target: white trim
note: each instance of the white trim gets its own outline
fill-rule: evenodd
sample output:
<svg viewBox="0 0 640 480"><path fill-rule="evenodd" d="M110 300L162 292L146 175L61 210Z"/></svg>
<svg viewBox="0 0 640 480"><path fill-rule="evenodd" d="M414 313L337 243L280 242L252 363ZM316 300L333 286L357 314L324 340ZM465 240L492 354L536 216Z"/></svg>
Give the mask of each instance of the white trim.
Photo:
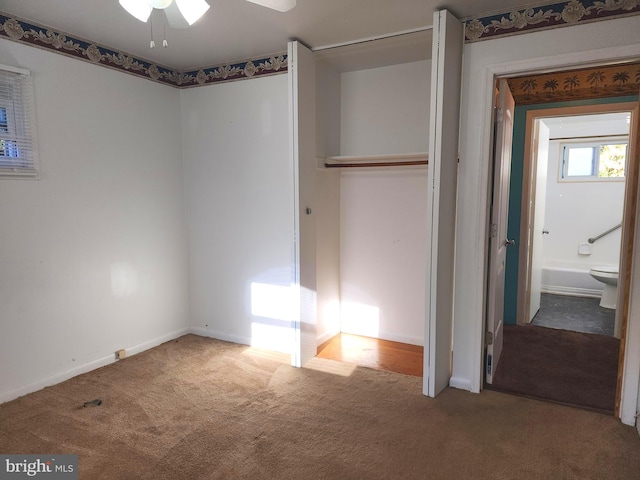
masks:
<svg viewBox="0 0 640 480"><path fill-rule="evenodd" d="M318 347L319 346L326 342L337 335L341 333L338 329L337 331L328 331L323 334L318 336L317 343Z"/></svg>
<svg viewBox="0 0 640 480"><path fill-rule="evenodd" d="M494 73L488 68L484 68L484 81L480 84L482 104L480 125L474 127L480 131L481 154L479 166L480 171L473 183L473 188L477 189L478 194L473 201L478 206L484 206L478 212L474 212L466 218L458 212L457 218L456 243L456 304L463 301L465 306L481 312L480 321L476 321L469 326L472 335L471 341L465 345L457 345L458 336L455 330L457 322L454 318L453 371L452 377L456 378L456 366L463 360L456 356L457 351L467 359L470 351L473 365L470 378L466 381L458 380L456 385L468 385L468 390L474 393L480 393L484 376L484 345L486 286L488 263L488 233L491 176L489 172L491 168L490 162L491 136L489 129L492 123L493 89ZM472 240L476 248L472 250L460 250L459 234L463 229L463 224L472 227L470 231L473 236ZM472 270L475 274L475 281L464 288L458 287L458 282L468 279L469 274L461 269L473 265ZM458 183L459 209L462 203L460 195L465 195L460 189L460 181L465 165L461 163ZM454 311L459 315L462 308L455 306ZM480 255L473 254L481 251Z"/></svg>
<svg viewBox="0 0 640 480"><path fill-rule="evenodd" d="M58 384L79 375L116 362L115 351L114 353L89 361L83 364L51 376L42 379L9 391L0 393L0 404L10 401L27 394L35 392L49 386ZM175 339L189 333L189 329L185 328L161 336L140 344L125 348L128 357L157 346L161 344Z"/></svg>
<svg viewBox="0 0 640 480"><path fill-rule="evenodd" d="M8 71L13 73L22 74L20 75L30 76L30 71L26 69L18 67L11 66L3 64L0 64L0 70Z"/></svg>
<svg viewBox="0 0 640 480"><path fill-rule="evenodd" d="M586 68L592 66L597 66L605 63L609 64L624 63L630 61L637 60L640 55L640 44L630 45L563 54L546 57L540 57L516 61L490 65L486 67L487 71L496 76L500 77L518 75L528 73L538 73L544 71L550 71L558 69L567 70L574 68Z"/></svg>
<svg viewBox="0 0 640 480"><path fill-rule="evenodd" d="M333 44L326 45L315 47L310 48L312 52L320 51L363 43L373 41L385 39L413 33L417 33L422 32L433 30L433 26L425 26L396 32L392 33L369 37Z"/></svg>
<svg viewBox="0 0 640 480"><path fill-rule="evenodd" d="M563 295L596 298L600 298L602 294L602 290L584 288L549 285L541 284L541 292L546 293L558 295Z"/></svg>
<svg viewBox="0 0 640 480"><path fill-rule="evenodd" d="M423 346L424 344L423 338L416 336L405 335L387 331L380 331L375 337L368 335L377 339L395 342L420 346ZM343 327L341 333L353 335L363 335L361 331L356 330L352 330Z"/></svg>
<svg viewBox="0 0 640 480"><path fill-rule="evenodd" d="M249 337L240 336L217 331L213 331L208 329L197 327L190 327L187 333L188 333L204 337L212 338L220 340L237 344L251 346L251 338Z"/></svg>
<svg viewBox="0 0 640 480"><path fill-rule="evenodd" d="M471 383L466 379L452 376L450 379L449 385L450 387L469 391L471 390Z"/></svg>
<svg viewBox="0 0 640 480"><path fill-rule="evenodd" d="M379 339L390 341L419 346L423 346L424 340L422 337L399 334L393 332L389 332L381 331L378 335Z"/></svg>

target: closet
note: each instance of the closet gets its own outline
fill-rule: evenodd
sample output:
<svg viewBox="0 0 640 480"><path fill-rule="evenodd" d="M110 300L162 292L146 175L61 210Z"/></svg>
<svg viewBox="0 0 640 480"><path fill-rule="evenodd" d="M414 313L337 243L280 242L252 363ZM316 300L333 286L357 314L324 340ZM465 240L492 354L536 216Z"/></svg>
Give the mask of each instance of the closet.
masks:
<svg viewBox="0 0 640 480"><path fill-rule="evenodd" d="M319 345L339 332L350 333L422 346L424 336L427 214L427 165L431 48L430 30L314 52L316 71L316 207L318 214L316 221L318 296L317 336ZM338 292L331 286L332 282L338 285ZM322 293L332 292L327 298Z"/></svg>
<svg viewBox="0 0 640 480"><path fill-rule="evenodd" d="M430 144L443 145L431 125L437 116L432 105L441 93L431 83L443 65L443 41L433 49L432 37L446 35L445 26L450 25L449 35L458 37L457 63L461 59L462 25L444 10L434 15L434 28L354 44L319 49L312 52L297 41L289 44L293 174L296 180L295 231L295 283L299 285L300 319L296 329L296 347L292 363L300 367L314 356L317 346L341 331L417 345L425 344L426 365L435 349L426 343L437 340L429 326L430 312L439 306L433 300L438 270L432 265L434 254L453 272L453 264L438 250L438 228L433 229L434 211L440 204L440 171L450 176L450 168L432 168ZM455 178L444 178L455 191ZM425 393L429 372L425 368ZM458 108L455 101L454 112L457 120ZM452 206L455 215L455 192Z"/></svg>

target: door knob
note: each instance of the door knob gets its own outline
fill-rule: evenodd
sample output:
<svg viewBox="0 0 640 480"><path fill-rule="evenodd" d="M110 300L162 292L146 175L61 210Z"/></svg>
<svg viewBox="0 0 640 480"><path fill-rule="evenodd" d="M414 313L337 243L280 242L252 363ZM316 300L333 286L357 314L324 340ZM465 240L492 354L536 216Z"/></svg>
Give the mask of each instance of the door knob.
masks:
<svg viewBox="0 0 640 480"><path fill-rule="evenodd" d="M511 247L515 246L515 240L513 239L510 240L507 238L504 243L505 246L507 247Z"/></svg>

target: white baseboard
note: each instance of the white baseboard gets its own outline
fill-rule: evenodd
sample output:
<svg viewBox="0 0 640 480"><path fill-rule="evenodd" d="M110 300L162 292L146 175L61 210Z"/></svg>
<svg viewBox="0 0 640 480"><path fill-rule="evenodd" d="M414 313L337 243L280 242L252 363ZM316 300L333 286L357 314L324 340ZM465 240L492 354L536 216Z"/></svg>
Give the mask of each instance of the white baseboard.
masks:
<svg viewBox="0 0 640 480"><path fill-rule="evenodd" d="M423 346L423 338L404 335L393 332L386 332L384 331L379 333L377 338L384 340L414 345Z"/></svg>
<svg viewBox="0 0 640 480"><path fill-rule="evenodd" d="M364 333L355 329L349 329L348 326L343 326L342 333L356 335L360 335L390 341L414 345L423 346L423 337L418 337L410 336L393 332L385 331L381 331L374 335L370 333Z"/></svg>
<svg viewBox="0 0 640 480"><path fill-rule="evenodd" d="M547 285L542 284L541 289L542 293L546 293L559 295L576 296L583 297L600 298L602 294L602 290L561 286Z"/></svg>
<svg viewBox="0 0 640 480"><path fill-rule="evenodd" d="M471 382L467 379L455 377L451 377L449 382L449 386L453 388L460 389L468 391L472 391L471 384Z"/></svg>
<svg viewBox="0 0 640 480"><path fill-rule="evenodd" d="M136 354L155 347L164 343L175 339L185 335L189 333L189 328L184 328L161 336L149 341L127 348L126 347L127 356L135 355Z"/></svg>
<svg viewBox="0 0 640 480"><path fill-rule="evenodd" d="M247 337L239 336L216 331L209 330L204 328L196 327L191 327L188 329L188 333L204 337L207 337L242 345L251 345L251 338Z"/></svg>
<svg viewBox="0 0 640 480"><path fill-rule="evenodd" d="M339 329L336 331L328 331L318 337L317 341L317 345L320 346L321 345L332 338L340 333Z"/></svg>
<svg viewBox="0 0 640 480"><path fill-rule="evenodd" d="M116 362L115 352L106 356L100 357L54 375L47 377L12 390L4 392L0 392L0 404L10 401L22 396L62 382L79 375ZM184 328L161 336L143 343L129 347L125 347L128 356L131 356L182 336L188 333L188 329Z"/></svg>

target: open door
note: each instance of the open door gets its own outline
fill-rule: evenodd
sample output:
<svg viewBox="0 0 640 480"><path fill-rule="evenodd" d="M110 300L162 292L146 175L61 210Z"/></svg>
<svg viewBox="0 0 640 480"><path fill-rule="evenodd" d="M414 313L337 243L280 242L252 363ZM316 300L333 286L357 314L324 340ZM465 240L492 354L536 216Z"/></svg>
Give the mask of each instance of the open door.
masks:
<svg viewBox="0 0 640 480"><path fill-rule="evenodd" d="M292 132L290 147L294 180L294 236L292 284L295 306L293 322L294 338L291 361L293 366L301 367L317 354L316 261L316 228L313 208L315 199L316 139L316 105L315 62L312 52L298 41L288 43L290 118Z"/></svg>
<svg viewBox="0 0 640 480"><path fill-rule="evenodd" d="M503 341L505 273L506 259L506 251L508 247L514 246L515 242L507 238L507 224L511 159L513 124L515 102L505 79L500 79L498 87L498 104L496 110L494 152L494 166L493 193L491 209L491 222L489 248L489 267L486 342L487 346L486 359L486 382L491 384L499 362Z"/></svg>
<svg viewBox="0 0 640 480"><path fill-rule="evenodd" d="M544 227L545 217L546 195L549 140L549 127L541 120L536 120L534 127L533 142L534 148L533 157L535 162L534 169L535 175L534 180L535 184L532 189L534 196L532 200L533 221L529 222L530 230L529 235L531 260L529 311L526 323L530 323L540 308L541 299L542 265L543 242L545 231Z"/></svg>

